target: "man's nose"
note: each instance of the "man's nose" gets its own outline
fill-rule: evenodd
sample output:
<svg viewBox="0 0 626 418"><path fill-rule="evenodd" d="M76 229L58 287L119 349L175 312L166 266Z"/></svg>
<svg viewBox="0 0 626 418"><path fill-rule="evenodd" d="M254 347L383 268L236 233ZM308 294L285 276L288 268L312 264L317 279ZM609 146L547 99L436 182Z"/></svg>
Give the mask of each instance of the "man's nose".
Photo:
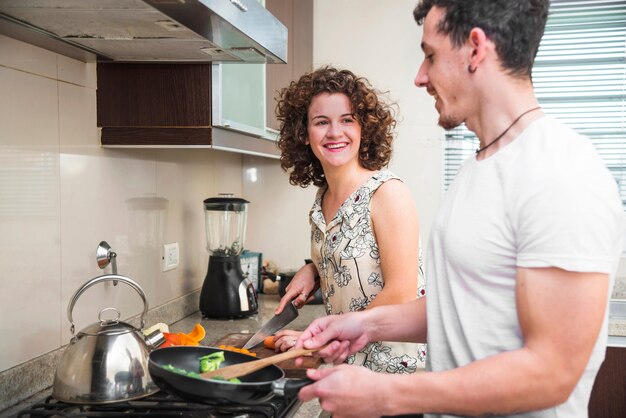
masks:
<svg viewBox="0 0 626 418"><path fill-rule="evenodd" d="M428 81L429 83L428 73L426 67L426 62L424 61L421 65L418 71L414 80L414 84L418 87L427 87Z"/></svg>

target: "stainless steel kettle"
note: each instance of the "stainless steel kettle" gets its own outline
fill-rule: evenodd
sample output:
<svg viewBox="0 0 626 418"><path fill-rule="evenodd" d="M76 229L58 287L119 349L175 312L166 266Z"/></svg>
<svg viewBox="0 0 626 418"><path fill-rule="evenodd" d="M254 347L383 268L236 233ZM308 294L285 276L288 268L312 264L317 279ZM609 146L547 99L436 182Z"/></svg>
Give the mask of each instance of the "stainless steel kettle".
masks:
<svg viewBox="0 0 626 418"><path fill-rule="evenodd" d="M116 308L104 308L98 315L99 322L90 325L74 336L75 327L72 314L76 301L89 287L102 282L111 281L125 283L138 292L145 305L140 319L142 330L145 325L145 316L148 310L148 305L145 294L140 286L128 277L113 274L96 277L85 283L72 297L68 306L67 315L71 325L72 338L62 357L55 374L52 396L60 401L78 404L105 404L142 398L160 390L151 379L148 369L148 355L151 350L164 342L164 337L159 331L146 337L138 329L127 323L119 321L120 313ZM113 319L103 319L103 313L112 311L117 312L117 317Z"/></svg>

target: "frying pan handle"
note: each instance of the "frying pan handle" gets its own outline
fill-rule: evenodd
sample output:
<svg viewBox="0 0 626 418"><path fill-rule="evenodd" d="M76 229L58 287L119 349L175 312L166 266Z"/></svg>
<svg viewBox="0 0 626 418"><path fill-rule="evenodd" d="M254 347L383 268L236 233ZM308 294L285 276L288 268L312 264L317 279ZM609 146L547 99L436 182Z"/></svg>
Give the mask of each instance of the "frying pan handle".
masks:
<svg viewBox="0 0 626 418"><path fill-rule="evenodd" d="M300 379L281 379L277 380L272 383L272 389L275 395L285 397L291 397L297 394L302 387L306 386L315 382L315 381L309 378L304 378Z"/></svg>

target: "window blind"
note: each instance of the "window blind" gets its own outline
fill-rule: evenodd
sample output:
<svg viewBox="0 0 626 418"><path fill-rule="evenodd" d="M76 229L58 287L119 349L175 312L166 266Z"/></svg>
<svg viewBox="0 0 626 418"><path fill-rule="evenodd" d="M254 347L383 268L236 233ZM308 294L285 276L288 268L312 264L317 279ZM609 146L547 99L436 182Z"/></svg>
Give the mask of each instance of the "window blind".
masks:
<svg viewBox="0 0 626 418"><path fill-rule="evenodd" d="M625 208L626 205L626 0L552 0L548 20L533 69L533 83L537 97L545 113L551 115L590 139L616 179ZM445 132L443 183L446 190L456 174L463 160L473 154L478 145L476 136L463 125Z"/></svg>

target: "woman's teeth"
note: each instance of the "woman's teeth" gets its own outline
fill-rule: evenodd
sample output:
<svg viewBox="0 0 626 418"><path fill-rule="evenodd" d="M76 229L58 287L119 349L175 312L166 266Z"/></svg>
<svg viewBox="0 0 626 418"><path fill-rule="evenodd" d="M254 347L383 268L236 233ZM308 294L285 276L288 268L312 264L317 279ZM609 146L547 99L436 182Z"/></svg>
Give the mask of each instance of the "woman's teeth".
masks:
<svg viewBox="0 0 626 418"><path fill-rule="evenodd" d="M347 145L344 143L338 143L334 144L328 144L324 147L331 149L336 149L345 147Z"/></svg>

